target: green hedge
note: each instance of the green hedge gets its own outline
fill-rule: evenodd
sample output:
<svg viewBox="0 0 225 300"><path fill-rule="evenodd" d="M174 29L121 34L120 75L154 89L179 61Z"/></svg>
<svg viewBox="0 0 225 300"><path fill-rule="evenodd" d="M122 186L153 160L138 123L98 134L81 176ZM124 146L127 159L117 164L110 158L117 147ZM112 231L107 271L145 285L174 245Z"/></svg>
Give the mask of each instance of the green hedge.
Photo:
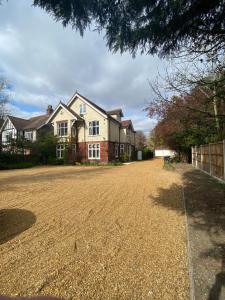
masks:
<svg viewBox="0 0 225 300"><path fill-rule="evenodd" d="M0 170L4 170L17 169L29 168L34 166L34 164L30 162L22 162L12 163L8 164L0 162Z"/></svg>

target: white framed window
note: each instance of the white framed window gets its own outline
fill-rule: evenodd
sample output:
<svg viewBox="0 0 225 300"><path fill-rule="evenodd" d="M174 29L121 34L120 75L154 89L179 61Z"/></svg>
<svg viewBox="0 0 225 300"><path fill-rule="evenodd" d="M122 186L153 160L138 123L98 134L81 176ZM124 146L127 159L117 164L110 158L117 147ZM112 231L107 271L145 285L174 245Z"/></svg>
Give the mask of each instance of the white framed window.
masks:
<svg viewBox="0 0 225 300"><path fill-rule="evenodd" d="M83 103L81 104L80 105L80 114L85 114L86 112L86 105L87 104Z"/></svg>
<svg viewBox="0 0 225 300"><path fill-rule="evenodd" d="M56 147L56 157L59 159L63 158L64 151L65 149L65 145L61 144L58 144Z"/></svg>
<svg viewBox="0 0 225 300"><path fill-rule="evenodd" d="M64 122L58 122L57 125L57 132L58 136L67 136L68 134L68 122L66 121L62 121Z"/></svg>
<svg viewBox="0 0 225 300"><path fill-rule="evenodd" d="M7 131L9 132L6 132L5 136L6 142L11 142L12 138L12 131Z"/></svg>
<svg viewBox="0 0 225 300"><path fill-rule="evenodd" d="M100 144L88 144L88 158L91 159L100 159Z"/></svg>
<svg viewBox="0 0 225 300"><path fill-rule="evenodd" d="M99 135L99 121L92 121L90 122L89 123L89 135Z"/></svg>
<svg viewBox="0 0 225 300"><path fill-rule="evenodd" d="M119 152L118 154L119 146L118 144L115 144L115 156L117 159Z"/></svg>
<svg viewBox="0 0 225 300"><path fill-rule="evenodd" d="M24 135L26 139L32 141L33 139L33 132L31 131L25 131L25 134Z"/></svg>
<svg viewBox="0 0 225 300"><path fill-rule="evenodd" d="M120 154L124 154L124 144L120 144Z"/></svg>

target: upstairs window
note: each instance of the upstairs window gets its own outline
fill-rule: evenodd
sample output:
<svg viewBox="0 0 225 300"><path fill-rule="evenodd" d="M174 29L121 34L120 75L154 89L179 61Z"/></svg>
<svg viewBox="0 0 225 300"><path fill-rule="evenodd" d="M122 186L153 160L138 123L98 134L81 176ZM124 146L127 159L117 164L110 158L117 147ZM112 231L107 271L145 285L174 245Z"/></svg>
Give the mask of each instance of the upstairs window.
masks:
<svg viewBox="0 0 225 300"><path fill-rule="evenodd" d="M25 132L25 138L28 140L32 141L33 139L33 132L31 131L27 132L29 131Z"/></svg>
<svg viewBox="0 0 225 300"><path fill-rule="evenodd" d="M81 104L80 105L80 114L85 114L86 112L86 105L87 104L83 103Z"/></svg>
<svg viewBox="0 0 225 300"><path fill-rule="evenodd" d="M99 135L99 121L91 121L93 122L89 122L89 135Z"/></svg>
<svg viewBox="0 0 225 300"><path fill-rule="evenodd" d="M58 136L62 136L61 137L69 135L68 134L68 122L60 122L58 123L57 124L57 132Z"/></svg>
<svg viewBox="0 0 225 300"><path fill-rule="evenodd" d="M5 140L6 138L6 142L11 142L12 138L12 133L13 132L9 131L7 133L6 131Z"/></svg>

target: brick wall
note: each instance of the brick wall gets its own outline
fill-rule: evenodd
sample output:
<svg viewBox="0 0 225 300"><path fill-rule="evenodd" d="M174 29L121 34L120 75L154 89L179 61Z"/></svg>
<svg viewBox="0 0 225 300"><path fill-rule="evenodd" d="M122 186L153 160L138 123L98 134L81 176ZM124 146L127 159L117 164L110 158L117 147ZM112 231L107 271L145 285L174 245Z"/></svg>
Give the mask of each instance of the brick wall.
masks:
<svg viewBox="0 0 225 300"><path fill-rule="evenodd" d="M87 162L87 161L91 162L95 161L100 162L108 162L119 158L115 158L115 142L107 141L97 141L95 142L83 142L77 143L76 154L76 160L80 162ZM88 159L88 144L96 144L96 143L100 144L100 159ZM126 152L128 148L128 144L125 143L125 150ZM132 153L131 157L133 157L134 147L135 146L131 146L132 148Z"/></svg>
<svg viewBox="0 0 225 300"><path fill-rule="evenodd" d="M114 149L114 143L106 141L97 141L95 142L82 142L77 144L77 149L76 160L82 162L90 161L107 162L114 159L113 157ZM88 159L88 144L100 144L100 159Z"/></svg>

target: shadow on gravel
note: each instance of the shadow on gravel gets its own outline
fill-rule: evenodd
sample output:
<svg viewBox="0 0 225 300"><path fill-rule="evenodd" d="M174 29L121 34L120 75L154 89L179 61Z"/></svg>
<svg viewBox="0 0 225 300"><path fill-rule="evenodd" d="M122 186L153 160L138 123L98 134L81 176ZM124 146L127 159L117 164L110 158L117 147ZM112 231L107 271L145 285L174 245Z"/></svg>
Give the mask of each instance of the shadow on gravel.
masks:
<svg viewBox="0 0 225 300"><path fill-rule="evenodd" d="M22 209L1 209L0 212L0 245L5 243L12 239L24 231L30 228L36 221L36 216L30 211Z"/></svg>
<svg viewBox="0 0 225 300"><path fill-rule="evenodd" d="M188 220L190 241L192 256L195 292L196 299L218 300L225 299L225 185L220 183L216 180L198 170L194 169L190 165L182 164L178 164L175 169L182 175L183 179L185 200ZM174 184L168 189L160 189L159 196L155 197L153 200L156 205L161 205L178 212L184 214L183 204L178 201L178 193L182 198L182 186Z"/></svg>

